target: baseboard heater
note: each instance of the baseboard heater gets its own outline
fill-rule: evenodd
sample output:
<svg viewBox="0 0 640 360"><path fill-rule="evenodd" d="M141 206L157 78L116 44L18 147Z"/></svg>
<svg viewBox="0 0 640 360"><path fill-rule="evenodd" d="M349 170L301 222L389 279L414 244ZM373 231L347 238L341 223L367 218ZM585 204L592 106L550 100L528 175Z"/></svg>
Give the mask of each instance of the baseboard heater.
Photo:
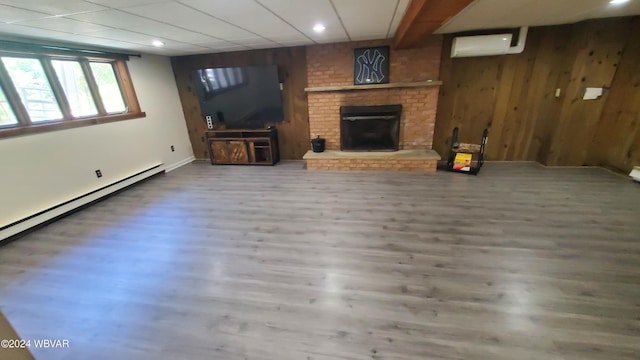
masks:
<svg viewBox="0 0 640 360"><path fill-rule="evenodd" d="M0 227L0 245L3 245L24 235L33 230L51 223L84 208L94 204L103 199L127 188L137 183L165 172L163 164L159 164L112 183L49 208L4 226Z"/></svg>

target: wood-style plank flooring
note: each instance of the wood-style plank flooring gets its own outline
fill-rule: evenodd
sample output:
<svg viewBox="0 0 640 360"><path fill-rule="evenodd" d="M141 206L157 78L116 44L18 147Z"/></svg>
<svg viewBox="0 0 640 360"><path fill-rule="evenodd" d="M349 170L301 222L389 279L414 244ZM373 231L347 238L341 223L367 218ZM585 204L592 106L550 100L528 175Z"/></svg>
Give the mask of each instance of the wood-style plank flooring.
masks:
<svg viewBox="0 0 640 360"><path fill-rule="evenodd" d="M442 172L431 174L371 172L306 172L298 162L269 167L214 167L204 163L191 164L137 186L0 248L0 308L24 339L69 339L70 349L31 349L37 359L262 359L266 360L391 359L546 359L640 359L640 185L596 168L544 168L535 164L488 163L478 177Z"/></svg>

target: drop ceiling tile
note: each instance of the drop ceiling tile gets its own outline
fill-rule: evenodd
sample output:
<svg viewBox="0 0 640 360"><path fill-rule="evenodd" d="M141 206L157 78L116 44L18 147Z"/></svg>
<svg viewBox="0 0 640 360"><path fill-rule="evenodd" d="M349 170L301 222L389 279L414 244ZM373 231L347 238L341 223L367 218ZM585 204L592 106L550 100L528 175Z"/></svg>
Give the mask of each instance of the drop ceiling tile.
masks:
<svg viewBox="0 0 640 360"><path fill-rule="evenodd" d="M17 24L27 26L50 30L79 34L105 30L110 28L100 25L88 23L62 17L51 17L47 18L35 20L22 21Z"/></svg>
<svg viewBox="0 0 640 360"><path fill-rule="evenodd" d="M301 38L297 36L285 35L276 35L278 36L269 37L269 40L280 43L288 43L293 42L310 44L314 44L314 42L310 39L306 37Z"/></svg>
<svg viewBox="0 0 640 360"><path fill-rule="evenodd" d="M264 37L269 38L280 35L287 34L291 36L295 36L302 40L307 38L294 28L257 3L253 0L179 0L180 3L199 9L206 13L236 25L249 31Z"/></svg>
<svg viewBox="0 0 640 360"><path fill-rule="evenodd" d="M265 36L264 37L272 41L280 43L283 41L289 41L302 42L313 45L314 41L303 34L298 32L292 33L282 33L273 35Z"/></svg>
<svg viewBox="0 0 640 360"><path fill-rule="evenodd" d="M386 31L384 32L379 32L371 33L371 35L361 35L351 36L351 40L354 41L376 40L381 39L386 39Z"/></svg>
<svg viewBox="0 0 640 360"><path fill-rule="evenodd" d="M215 40L212 37L192 31L186 30L162 23L156 23L152 25L148 24L140 27L134 27L129 30L149 35L163 38L188 43L197 43L206 42L210 40Z"/></svg>
<svg viewBox="0 0 640 360"><path fill-rule="evenodd" d="M148 46L137 44L131 44L130 46L125 49L127 50L144 53L154 54L158 54L162 51L161 48L157 48L152 46Z"/></svg>
<svg viewBox="0 0 640 360"><path fill-rule="evenodd" d="M245 46L242 46L238 45L240 46L235 46L216 48L212 48L213 51L211 52L228 52L241 51L250 50L250 48Z"/></svg>
<svg viewBox="0 0 640 360"><path fill-rule="evenodd" d="M168 49L181 50L202 50L207 49L207 47L195 45L193 44L175 44L175 45L163 47L164 48Z"/></svg>
<svg viewBox="0 0 640 360"><path fill-rule="evenodd" d="M143 46L148 46L155 40L159 40L163 42L168 46L174 45L178 45L179 42L152 36L137 33L125 30L117 29L110 29L108 30L100 31L91 33L92 36L114 40L137 44Z"/></svg>
<svg viewBox="0 0 640 360"><path fill-rule="evenodd" d="M61 32L36 28L12 24L0 24L0 34L6 34L16 36L22 36L39 38L46 39L51 39L57 36L69 35L70 34Z"/></svg>
<svg viewBox="0 0 640 360"><path fill-rule="evenodd" d="M388 30L393 18L397 3L397 1L383 0L349 0L347 1L334 1L336 9L352 40L375 39L386 38Z"/></svg>
<svg viewBox="0 0 640 360"><path fill-rule="evenodd" d="M196 53L209 53L213 51L209 48L192 45L179 45L181 46L169 47L155 48L153 53L168 56L173 56L187 53L191 54Z"/></svg>
<svg viewBox="0 0 640 360"><path fill-rule="evenodd" d="M94 39L92 43L88 43L93 44L110 48L121 49L128 49L134 47L132 46L137 46L137 44L107 39Z"/></svg>
<svg viewBox="0 0 640 360"><path fill-rule="evenodd" d="M156 48L152 50L150 50L152 49L143 51L148 54L160 55L169 57L176 56L180 56L185 54L187 52L180 50L162 49L158 49ZM191 54L197 52L195 51L191 52L190 50L188 53ZM207 51L211 52L211 49Z"/></svg>
<svg viewBox="0 0 640 360"><path fill-rule="evenodd" d="M74 34L64 34L60 33L62 34L56 36L52 36L52 38L61 41L74 43L79 44L85 44L89 45L93 47L102 47L116 49L125 49L130 47L134 45L134 44L121 41L107 39L84 35Z"/></svg>
<svg viewBox="0 0 640 360"><path fill-rule="evenodd" d="M210 49L211 49L211 52L229 51L233 51L246 50L251 49L248 47L243 45L231 44L232 43L221 44L223 43L215 45L207 46L204 46ZM203 46L205 45L200 44L199 45Z"/></svg>
<svg viewBox="0 0 640 360"><path fill-rule="evenodd" d="M303 46L306 45L313 45L308 40L304 41L299 41L293 40L283 41L278 41L278 43L285 47Z"/></svg>
<svg viewBox="0 0 640 360"><path fill-rule="evenodd" d="M290 33L283 37L282 35L266 36L264 37L272 41L277 43L281 42L280 39L286 39L286 40L302 42L309 45L314 44L314 41L303 34L299 33L295 34L296 33Z"/></svg>
<svg viewBox="0 0 640 360"><path fill-rule="evenodd" d="M41 18L45 17L50 16L49 14L16 8L14 7L4 5L0 5L0 22L9 23L21 21Z"/></svg>
<svg viewBox="0 0 640 360"><path fill-rule="evenodd" d="M394 36L402 20L410 2L410 0L399 0L397 9L396 10L394 18L393 18L389 32L387 36L388 37L390 38Z"/></svg>
<svg viewBox="0 0 640 360"><path fill-rule="evenodd" d="M322 44L334 43L350 41L348 39L343 36L341 36L337 34L331 36L327 35L322 37L317 37L313 40L317 43Z"/></svg>
<svg viewBox="0 0 640 360"><path fill-rule="evenodd" d="M248 39L244 39L234 40L234 43L237 44L251 47L263 45L267 45L271 47L278 47L279 45L273 41L261 38L250 38Z"/></svg>
<svg viewBox="0 0 640 360"><path fill-rule="evenodd" d="M317 42L338 41L347 41L348 38L336 14L328 0L309 0L303 1L281 0L256 0L263 5L305 34L307 36ZM313 31L313 26L317 23L322 23L326 27L325 31L319 34Z"/></svg>
<svg viewBox="0 0 640 360"><path fill-rule="evenodd" d="M53 1L35 0L1 0L0 3L13 6L19 8L40 12L47 13L47 14L59 16L85 12L96 11L106 9L102 6L79 0L57 0Z"/></svg>
<svg viewBox="0 0 640 360"><path fill-rule="evenodd" d="M238 45L222 40L211 40L206 42L200 43L195 43L194 45L210 48L225 47L237 46Z"/></svg>
<svg viewBox="0 0 640 360"><path fill-rule="evenodd" d="M282 46L273 43L271 44L264 44L248 45L246 45L252 49L268 49L277 47L281 47Z"/></svg>
<svg viewBox="0 0 640 360"><path fill-rule="evenodd" d="M235 38L245 38L255 36L254 34L243 30L237 27L216 19L204 13L174 2L156 4L130 7L125 8L124 11L167 23L186 29L202 33L209 36L227 40L232 40Z"/></svg>
<svg viewBox="0 0 640 360"><path fill-rule="evenodd" d="M96 4L106 6L112 8L120 8L128 6L144 5L149 4L166 2L170 0L85 0L85 1Z"/></svg>
<svg viewBox="0 0 640 360"><path fill-rule="evenodd" d="M114 9L109 9L100 11L78 14L67 16L68 18L108 26L114 28L128 29L149 26L153 26L159 24L157 21L151 20Z"/></svg>
<svg viewBox="0 0 640 360"><path fill-rule="evenodd" d="M214 52L214 50L210 48L204 48L204 50L200 51L191 51L187 53L182 52L182 53L174 55L175 56L185 55L190 54L209 54Z"/></svg>

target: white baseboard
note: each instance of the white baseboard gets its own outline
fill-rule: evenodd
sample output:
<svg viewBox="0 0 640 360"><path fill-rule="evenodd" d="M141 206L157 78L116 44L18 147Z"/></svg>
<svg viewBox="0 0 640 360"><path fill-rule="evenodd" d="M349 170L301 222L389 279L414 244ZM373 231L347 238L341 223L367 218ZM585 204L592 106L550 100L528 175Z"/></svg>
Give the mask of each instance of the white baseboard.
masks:
<svg viewBox="0 0 640 360"><path fill-rule="evenodd" d="M640 166L637 166L633 168L629 175L634 181L640 182Z"/></svg>
<svg viewBox="0 0 640 360"><path fill-rule="evenodd" d="M46 222L99 199L119 190L123 189L138 182L157 174L165 171L163 166L160 164L148 170L110 185L106 186L99 190L77 198L64 204L42 212L36 215L17 222L13 225L10 225L0 231L0 242L3 240Z"/></svg>
<svg viewBox="0 0 640 360"><path fill-rule="evenodd" d="M178 168L188 164L196 160L194 156L190 156L190 157L176 163L169 165L165 167L165 171L168 172L172 171Z"/></svg>

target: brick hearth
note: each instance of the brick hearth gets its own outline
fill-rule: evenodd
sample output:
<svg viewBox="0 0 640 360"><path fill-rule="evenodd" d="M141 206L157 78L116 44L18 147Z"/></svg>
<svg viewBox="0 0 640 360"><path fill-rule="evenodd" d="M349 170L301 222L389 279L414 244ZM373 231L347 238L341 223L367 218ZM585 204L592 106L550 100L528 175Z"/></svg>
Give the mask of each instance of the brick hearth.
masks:
<svg viewBox="0 0 640 360"><path fill-rule="evenodd" d="M328 150L321 153L308 152L303 156L307 163L307 170L382 170L405 171L435 171L440 156L434 150L403 150L391 152L346 152L334 150Z"/></svg>

